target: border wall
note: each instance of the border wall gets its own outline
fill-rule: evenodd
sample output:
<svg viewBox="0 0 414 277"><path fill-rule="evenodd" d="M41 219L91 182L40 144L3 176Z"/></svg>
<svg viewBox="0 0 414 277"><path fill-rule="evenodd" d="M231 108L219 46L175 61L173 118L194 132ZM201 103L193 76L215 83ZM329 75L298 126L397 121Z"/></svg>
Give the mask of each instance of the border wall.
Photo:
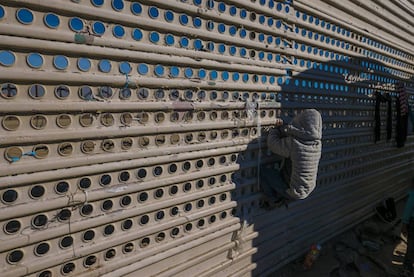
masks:
<svg viewBox="0 0 414 277"><path fill-rule="evenodd" d="M264 276L303 254L312 243L325 241L372 215L374 205L386 197L402 198L413 175L414 134L410 129L404 147L396 147L398 83L403 83L411 107L414 102L414 2L407 0L299 0L280 2L272 0L163 0L74 0L70 1L0 0L0 269L2 277L31 276ZM323 119L323 151L319 169L317 187L308 199L292 203L289 207L268 211L261 208L260 180L257 176L259 165L277 161L266 149L265 131L281 117L292 116L306 108L319 109ZM376 113L376 92L389 96L392 104L381 103ZM379 121L379 137L375 137L376 115Z"/></svg>

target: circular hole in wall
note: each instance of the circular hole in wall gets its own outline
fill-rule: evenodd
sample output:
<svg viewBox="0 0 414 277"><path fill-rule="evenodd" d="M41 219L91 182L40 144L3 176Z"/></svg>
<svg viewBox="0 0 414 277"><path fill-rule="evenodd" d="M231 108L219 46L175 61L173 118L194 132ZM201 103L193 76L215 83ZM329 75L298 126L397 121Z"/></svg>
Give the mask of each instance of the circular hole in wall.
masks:
<svg viewBox="0 0 414 277"><path fill-rule="evenodd" d="M205 203L206 202L202 199L198 201L197 202L197 207L200 208L204 207Z"/></svg>
<svg viewBox="0 0 414 277"><path fill-rule="evenodd" d="M17 93L17 89L16 85L9 83L5 83L7 84L2 84L1 87L0 95L5 98L7 99L11 99L15 97L16 97ZM2 56L1 56L3 52L0 52L0 60Z"/></svg>
<svg viewBox="0 0 414 277"><path fill-rule="evenodd" d="M102 202L101 210L102 209L104 211L108 211L112 209L113 205L113 201L111 200L106 200Z"/></svg>
<svg viewBox="0 0 414 277"><path fill-rule="evenodd" d="M164 232L160 232L162 233L157 234L156 239L155 237L156 242L160 242L164 240L166 236Z"/></svg>
<svg viewBox="0 0 414 277"><path fill-rule="evenodd" d="M134 244L132 243L128 243L124 245L123 248L123 252L125 253L129 253L133 251L134 249Z"/></svg>
<svg viewBox="0 0 414 277"><path fill-rule="evenodd" d="M187 171L191 169L191 163L187 161L183 163L182 167L183 171Z"/></svg>
<svg viewBox="0 0 414 277"><path fill-rule="evenodd" d="M147 238L143 238L140 243L140 247L143 248L147 247L150 243L150 238L146 237Z"/></svg>
<svg viewBox="0 0 414 277"><path fill-rule="evenodd" d="M121 141L121 147L123 150L127 150L131 149L131 148L133 145L133 139L131 138L123 138Z"/></svg>
<svg viewBox="0 0 414 277"><path fill-rule="evenodd" d="M131 229L133 225L133 221L129 219L125 220L122 224L121 227L124 231L127 230Z"/></svg>
<svg viewBox="0 0 414 277"><path fill-rule="evenodd" d="M137 173L138 178L142 179L146 177L147 176L147 172L146 169L141 168L141 169L138 170Z"/></svg>
<svg viewBox="0 0 414 277"><path fill-rule="evenodd" d="M68 156L72 155L73 151L73 145L70 143L60 143L58 147L58 153L62 156Z"/></svg>
<svg viewBox="0 0 414 277"><path fill-rule="evenodd" d="M148 137L141 137L138 139L138 143L141 147L145 147L149 145L149 141L150 142Z"/></svg>
<svg viewBox="0 0 414 277"><path fill-rule="evenodd" d="M186 134L185 137L185 142L187 143L191 143L193 139L193 134Z"/></svg>
<svg viewBox="0 0 414 277"><path fill-rule="evenodd" d="M44 60L43 56L38 53L31 53L27 56L26 60L27 64L32 68L37 69L41 68L44 62Z"/></svg>
<svg viewBox="0 0 414 277"><path fill-rule="evenodd" d="M174 186L171 186L169 191L170 193L170 195L175 195L178 191L178 187L176 185L172 185Z"/></svg>
<svg viewBox="0 0 414 277"><path fill-rule="evenodd" d="M3 118L2 123L3 128L9 131L14 131L18 129L21 123L19 117L12 115L7 115Z"/></svg>
<svg viewBox="0 0 414 277"><path fill-rule="evenodd" d="M121 123L125 125L130 126L132 124L133 120L133 115L130 113L123 113L122 115L121 113L120 119Z"/></svg>
<svg viewBox="0 0 414 277"><path fill-rule="evenodd" d="M44 129L46 127L47 123L47 118L43 115L34 115L36 116L32 116L30 120L30 124L34 129L39 130Z"/></svg>
<svg viewBox="0 0 414 277"><path fill-rule="evenodd" d="M138 201L142 203L146 201L147 199L148 201L148 193L146 192L141 192L138 196Z"/></svg>
<svg viewBox="0 0 414 277"><path fill-rule="evenodd" d="M119 98L122 100L126 100L130 98L131 98L132 94L132 92L130 88L122 88L121 90L120 88L119 94Z"/></svg>
<svg viewBox="0 0 414 277"><path fill-rule="evenodd" d="M9 51L5 50L7 51L0 51L0 64L7 67L11 66L15 63L16 59L15 54L14 56L13 52ZM17 94L17 91L16 92Z"/></svg>
<svg viewBox="0 0 414 277"><path fill-rule="evenodd" d="M23 259L24 255L23 251L21 250L15 250L9 253L8 252L7 259L6 257L8 263L13 264L15 264L19 262Z"/></svg>
<svg viewBox="0 0 414 277"><path fill-rule="evenodd" d="M204 226L205 224L205 220L204 219L200 219L197 223L197 226L200 228Z"/></svg>
<svg viewBox="0 0 414 277"><path fill-rule="evenodd" d="M33 199L37 199L43 196L45 192L45 188L43 186L39 185L36 185L31 188L29 193L30 197L35 198Z"/></svg>
<svg viewBox="0 0 414 277"><path fill-rule="evenodd" d="M172 229L170 234L173 238L178 236L180 232L180 229L177 227L176 227Z"/></svg>
<svg viewBox="0 0 414 277"><path fill-rule="evenodd" d="M156 114L155 115L154 119L156 123L162 123L165 119L165 114L161 112Z"/></svg>
<svg viewBox="0 0 414 277"><path fill-rule="evenodd" d="M81 189L88 189L91 185L92 183L90 178L88 178L84 177L86 178L82 178L79 180L78 187Z"/></svg>
<svg viewBox="0 0 414 277"><path fill-rule="evenodd" d="M113 234L115 230L115 229L114 225L110 224L104 227L104 236L109 236Z"/></svg>
<svg viewBox="0 0 414 277"><path fill-rule="evenodd" d="M154 197L157 199L161 198L164 194L164 190L161 188L157 189L154 193Z"/></svg>
<svg viewBox="0 0 414 277"><path fill-rule="evenodd" d="M189 192L191 189L191 183L188 182L184 184L183 189L184 192Z"/></svg>
<svg viewBox="0 0 414 277"><path fill-rule="evenodd" d="M165 144L166 140L165 135L157 135L155 138L155 143L157 146L161 146Z"/></svg>
<svg viewBox="0 0 414 277"><path fill-rule="evenodd" d="M109 152L113 151L115 147L115 144L113 140L111 139L106 139L102 141L101 146L101 147L104 151Z"/></svg>
<svg viewBox="0 0 414 277"><path fill-rule="evenodd" d="M153 174L155 177L160 176L163 172L163 168L160 166L156 166L155 168L154 166L153 173Z"/></svg>
<svg viewBox="0 0 414 277"><path fill-rule="evenodd" d="M82 238L84 242L88 242L94 239L95 236L95 232L92 230L88 230L84 232Z"/></svg>
<svg viewBox="0 0 414 277"><path fill-rule="evenodd" d="M86 204L82 206L80 210L80 214L83 216L88 216L92 214L93 210L93 206L90 204Z"/></svg>
<svg viewBox="0 0 414 277"><path fill-rule="evenodd" d="M7 189L9 190L4 191L2 195L2 200L3 202L8 204L12 203L16 201L18 197L18 192L16 190L12 189Z"/></svg>
<svg viewBox="0 0 414 277"><path fill-rule="evenodd" d="M193 227L192 223L187 223L189 224L186 224L184 228L186 232L190 232L193 228Z"/></svg>
<svg viewBox="0 0 414 277"><path fill-rule="evenodd" d="M65 221L69 220L72 214L72 212L68 209L64 209L62 210L58 213L57 218L61 221Z"/></svg>
<svg viewBox="0 0 414 277"><path fill-rule="evenodd" d="M11 220L5 224L3 229L6 234L13 234L17 233L20 229L21 227L21 223L19 221L15 220Z"/></svg>
<svg viewBox="0 0 414 277"><path fill-rule="evenodd" d="M106 186L110 185L110 184L112 180L112 179L111 175L107 174L105 174L101 176L99 180L100 185L102 186Z"/></svg>
<svg viewBox="0 0 414 277"><path fill-rule="evenodd" d="M122 182L127 182L130 178L130 173L128 171L124 171L120 173L119 176L119 180Z"/></svg>
<svg viewBox="0 0 414 277"><path fill-rule="evenodd" d="M132 198L131 197L127 195L127 196L122 197L120 201L120 205L123 207L125 207L131 204L132 200Z"/></svg>
<svg viewBox="0 0 414 277"><path fill-rule="evenodd" d="M163 211L158 211L155 216L155 219L158 221L163 219L165 215L165 212Z"/></svg>
<svg viewBox="0 0 414 277"><path fill-rule="evenodd" d="M42 98L45 94L46 92L45 88L42 85L36 84L30 86L28 92L30 97L34 99L38 99Z"/></svg>
<svg viewBox="0 0 414 277"><path fill-rule="evenodd" d="M69 236L66 236L62 238L59 243L59 246L64 249L64 248L68 248L68 247L72 246L73 242L73 237Z"/></svg>
<svg viewBox="0 0 414 277"><path fill-rule="evenodd" d="M94 118L92 114L90 113L85 113L87 114L82 114L79 118L79 122L81 126L86 127L88 127L92 125L94 121Z"/></svg>
<svg viewBox="0 0 414 277"><path fill-rule="evenodd" d="M79 88L78 93L79 97L84 100L93 100L94 98L93 92L91 88L88 86L83 86Z"/></svg>
<svg viewBox="0 0 414 277"><path fill-rule="evenodd" d="M109 113L104 113L103 115L102 113L100 120L101 124L107 127L109 127L113 125L114 125L115 121L115 119L113 115Z"/></svg>
<svg viewBox="0 0 414 277"><path fill-rule="evenodd" d="M89 256L85 258L83 263L86 268L90 267L96 263L97 261L97 257L94 255L90 255L92 256Z"/></svg>
<svg viewBox="0 0 414 277"><path fill-rule="evenodd" d="M100 87L98 91L98 95L102 98L104 99L108 99L112 97L113 95L113 91L111 87L107 86L102 86L104 87Z"/></svg>
<svg viewBox="0 0 414 277"><path fill-rule="evenodd" d="M41 214L34 216L31 223L33 228L38 229L43 227L47 224L48 220L48 217L44 214Z"/></svg>
<svg viewBox="0 0 414 277"><path fill-rule="evenodd" d="M55 187L55 189L56 193L61 194L62 194L66 193L69 189L69 183L64 181L60 181L62 182L57 183Z"/></svg>
<svg viewBox="0 0 414 277"><path fill-rule="evenodd" d="M144 100L148 98L149 96L149 90L146 88L139 88L137 92L137 95L139 99Z"/></svg>
<svg viewBox="0 0 414 277"><path fill-rule="evenodd" d="M211 140L215 140L218 136L217 132L216 131L212 131L211 133L210 131L210 138Z"/></svg>
<svg viewBox="0 0 414 277"><path fill-rule="evenodd" d="M37 159L42 159L47 157L49 153L49 147L46 145L35 145L33 149L34 157L39 158Z"/></svg>
<svg viewBox="0 0 414 277"><path fill-rule="evenodd" d="M204 185L204 181L202 180L198 180L196 183L196 187L198 188L202 188Z"/></svg>
<svg viewBox="0 0 414 277"><path fill-rule="evenodd" d="M138 113L136 117L136 119L139 123L143 124L148 123L149 117L148 113L144 112L140 112L142 113Z"/></svg>
<svg viewBox="0 0 414 277"><path fill-rule="evenodd" d="M64 264L61 268L61 272L63 275L67 275L74 271L76 266L75 265L73 262L68 263Z"/></svg>
<svg viewBox="0 0 414 277"><path fill-rule="evenodd" d="M35 247L34 252L36 256L42 256L46 254L50 249L50 245L47 243L41 243L39 244Z"/></svg>
<svg viewBox="0 0 414 277"><path fill-rule="evenodd" d="M173 207L172 209L171 207L170 214L172 216L174 216L178 214L179 212L179 208L177 207Z"/></svg>
<svg viewBox="0 0 414 277"><path fill-rule="evenodd" d="M149 221L149 216L147 215L143 215L140 219L140 224L143 225L147 224Z"/></svg>
<svg viewBox="0 0 414 277"><path fill-rule="evenodd" d="M89 154L93 152L95 148L95 142L93 141L85 141L81 143L81 151L84 153Z"/></svg>
<svg viewBox="0 0 414 277"><path fill-rule="evenodd" d="M178 134L175 134L171 135L170 139L170 143L173 145L174 145L178 144L180 140L180 136Z"/></svg>
<svg viewBox="0 0 414 277"><path fill-rule="evenodd" d="M172 112L170 115L170 121L173 122L178 122L180 119L179 113L177 112Z"/></svg>

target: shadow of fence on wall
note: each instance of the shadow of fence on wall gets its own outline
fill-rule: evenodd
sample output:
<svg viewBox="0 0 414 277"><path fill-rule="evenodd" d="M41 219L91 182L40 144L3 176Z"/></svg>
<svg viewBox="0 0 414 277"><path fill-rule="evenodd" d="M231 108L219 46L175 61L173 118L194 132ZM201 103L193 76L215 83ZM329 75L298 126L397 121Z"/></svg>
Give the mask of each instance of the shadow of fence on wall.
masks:
<svg viewBox="0 0 414 277"><path fill-rule="evenodd" d="M265 132L251 141L244 152L239 154L237 162L241 168L233 176L232 181L236 184L236 188L232 193L233 200L238 202L234 214L240 219L242 228L232 237L237 241L236 246L229 254L232 259L243 258L246 254L251 255L252 271L254 276L266 276L277 269L303 255L313 243L323 242L351 227L362 220L372 215L374 205L386 197L402 198L407 188L407 180L414 175L409 171L413 164L414 138L411 129L404 147L397 147L396 140L398 130L396 126L400 119L397 114L397 82L404 82L406 91L413 92L412 78L404 78L395 70L372 59L352 59L309 65L307 70L294 75L288 68L276 100L282 105L276 114L282 117L292 117L300 111L307 108L314 108L320 111L323 119L323 147L316 190L306 199L294 202L289 205L288 210L284 207L267 210L261 208L262 195L260 191L260 180L257 176L259 165L278 163L278 158L267 150ZM376 94L389 95L392 102L390 106L385 103L379 103L376 116ZM256 120L260 121L260 110L255 110ZM391 115L391 126L387 124L387 115ZM375 125L380 133L375 134ZM391 137L387 136L391 127ZM258 125L258 129L266 127Z"/></svg>

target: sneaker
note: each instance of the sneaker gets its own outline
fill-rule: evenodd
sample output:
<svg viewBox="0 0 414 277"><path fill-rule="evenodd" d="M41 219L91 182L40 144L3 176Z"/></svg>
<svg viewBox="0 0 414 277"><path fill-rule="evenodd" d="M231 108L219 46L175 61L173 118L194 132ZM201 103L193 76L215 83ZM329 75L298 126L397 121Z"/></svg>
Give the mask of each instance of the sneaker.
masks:
<svg viewBox="0 0 414 277"><path fill-rule="evenodd" d="M392 216L390 211L384 206L382 205L380 205L375 208L376 213L379 217L380 219L386 223L391 223L393 220L393 216Z"/></svg>
<svg viewBox="0 0 414 277"><path fill-rule="evenodd" d="M400 273L399 276L404 277L408 277L412 276L412 274L413 272L407 269L403 269Z"/></svg>
<svg viewBox="0 0 414 277"><path fill-rule="evenodd" d="M288 209L289 200L283 197L281 197L277 199L273 202L274 207L280 207L285 206L286 209Z"/></svg>
<svg viewBox="0 0 414 277"><path fill-rule="evenodd" d="M387 215L387 219L391 221L395 220L397 217L396 205L395 204L394 198L390 198L392 197L385 199L385 207L386 207L388 211Z"/></svg>
<svg viewBox="0 0 414 277"><path fill-rule="evenodd" d="M288 200L282 197L280 198L272 199L268 198L263 200L260 206L262 208L267 209L265 210L270 210L284 206L287 208L288 208Z"/></svg>

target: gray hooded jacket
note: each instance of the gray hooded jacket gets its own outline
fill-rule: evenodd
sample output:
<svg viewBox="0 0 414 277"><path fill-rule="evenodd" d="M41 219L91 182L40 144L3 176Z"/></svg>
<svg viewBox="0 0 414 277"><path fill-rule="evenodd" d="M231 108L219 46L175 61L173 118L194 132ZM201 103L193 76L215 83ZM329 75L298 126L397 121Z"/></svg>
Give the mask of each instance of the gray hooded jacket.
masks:
<svg viewBox="0 0 414 277"><path fill-rule="evenodd" d="M289 187L286 192L290 196L294 199L304 199L315 189L319 162L321 156L322 120L320 113L314 109L307 109L302 112L293 118L291 124L285 125L278 128L273 128L269 133L267 140L268 147L272 152L285 158L290 158L292 163L292 169L289 183Z"/></svg>

